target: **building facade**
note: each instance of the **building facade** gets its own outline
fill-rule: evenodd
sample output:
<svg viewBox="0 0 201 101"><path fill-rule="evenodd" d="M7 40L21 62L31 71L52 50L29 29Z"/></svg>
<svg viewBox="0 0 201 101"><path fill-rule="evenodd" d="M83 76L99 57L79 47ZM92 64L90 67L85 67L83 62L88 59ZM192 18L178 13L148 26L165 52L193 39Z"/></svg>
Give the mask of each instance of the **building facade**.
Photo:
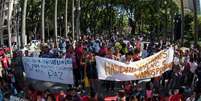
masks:
<svg viewBox="0 0 201 101"><path fill-rule="evenodd" d="M9 5L11 1L12 0L0 0L0 43L1 45L5 45L8 46L9 39L8 36L8 21L9 9ZM11 42L16 42L17 28L17 22L16 17L17 19L16 13L17 15L17 9L16 9L18 1L17 0L13 0L13 7L11 21L10 27L11 29Z"/></svg>

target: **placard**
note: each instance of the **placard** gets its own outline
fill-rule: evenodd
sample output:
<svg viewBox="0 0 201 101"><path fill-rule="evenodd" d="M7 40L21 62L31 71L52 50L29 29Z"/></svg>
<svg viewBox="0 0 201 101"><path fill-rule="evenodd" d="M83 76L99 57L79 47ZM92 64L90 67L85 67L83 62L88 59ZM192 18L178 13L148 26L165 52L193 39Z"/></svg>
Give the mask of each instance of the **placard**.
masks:
<svg viewBox="0 0 201 101"><path fill-rule="evenodd" d="M29 101L26 99L20 98L16 96L10 96L10 100L8 101Z"/></svg>
<svg viewBox="0 0 201 101"><path fill-rule="evenodd" d="M45 58L27 57L23 57L23 63L25 71L27 77L30 78L38 80L48 81L61 83L66 84L74 84L73 78L73 74L72 59L63 59L49 58Z"/></svg>

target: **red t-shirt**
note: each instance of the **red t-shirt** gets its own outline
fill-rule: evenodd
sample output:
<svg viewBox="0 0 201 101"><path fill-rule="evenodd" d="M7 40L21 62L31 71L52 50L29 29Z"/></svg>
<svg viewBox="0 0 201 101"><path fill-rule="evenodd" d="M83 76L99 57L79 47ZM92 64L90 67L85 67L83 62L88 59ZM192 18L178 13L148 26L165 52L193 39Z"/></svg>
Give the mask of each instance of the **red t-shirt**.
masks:
<svg viewBox="0 0 201 101"><path fill-rule="evenodd" d="M4 50L0 50L0 55L3 55L4 54Z"/></svg>
<svg viewBox="0 0 201 101"><path fill-rule="evenodd" d="M79 47L77 47L76 49L76 53L79 57L80 56L83 54L83 47L81 46Z"/></svg>
<svg viewBox="0 0 201 101"><path fill-rule="evenodd" d="M63 101L65 99L65 95L56 94L56 101Z"/></svg>
<svg viewBox="0 0 201 101"><path fill-rule="evenodd" d="M37 99L37 92L33 92L28 96L31 98L28 98L32 101L36 101Z"/></svg>
<svg viewBox="0 0 201 101"><path fill-rule="evenodd" d="M90 98L87 96L83 96L82 99L82 101L90 101Z"/></svg>
<svg viewBox="0 0 201 101"><path fill-rule="evenodd" d="M130 94L132 91L132 85L130 84L126 84L124 89L127 94Z"/></svg>
<svg viewBox="0 0 201 101"><path fill-rule="evenodd" d="M107 50L108 51L106 47L102 47L99 52L100 55L103 56L107 54Z"/></svg>
<svg viewBox="0 0 201 101"><path fill-rule="evenodd" d="M9 61L7 57L5 57L1 59L2 67L5 69L9 68Z"/></svg>
<svg viewBox="0 0 201 101"><path fill-rule="evenodd" d="M184 101L183 98L184 97L180 94L175 94L177 95L174 95L171 97L169 101Z"/></svg>
<svg viewBox="0 0 201 101"><path fill-rule="evenodd" d="M136 53L133 57L133 61L137 61L140 60L140 56L137 54Z"/></svg>

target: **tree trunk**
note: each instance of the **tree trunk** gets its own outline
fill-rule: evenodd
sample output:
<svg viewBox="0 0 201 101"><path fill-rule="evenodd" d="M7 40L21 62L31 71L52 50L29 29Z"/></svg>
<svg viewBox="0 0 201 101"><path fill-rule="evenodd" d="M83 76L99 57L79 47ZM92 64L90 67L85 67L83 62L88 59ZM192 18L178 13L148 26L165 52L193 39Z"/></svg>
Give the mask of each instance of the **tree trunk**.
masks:
<svg viewBox="0 0 201 101"><path fill-rule="evenodd" d="M57 12L58 0L55 0L55 11L54 20L55 28L54 26L55 30L54 28L55 38L55 42L56 48L58 46L57 37L58 37L57 34L58 36L57 31Z"/></svg>
<svg viewBox="0 0 201 101"><path fill-rule="evenodd" d="M72 0L72 39L74 45L74 0Z"/></svg>
<svg viewBox="0 0 201 101"><path fill-rule="evenodd" d="M77 11L76 24L76 30L77 38L75 39L79 40L80 30L80 9L81 11L80 6L80 0L77 0Z"/></svg>
<svg viewBox="0 0 201 101"><path fill-rule="evenodd" d="M163 39L166 39L168 34L168 10L167 5L166 3L165 12L165 33L163 33ZM166 0L166 2L167 2L167 1Z"/></svg>
<svg viewBox="0 0 201 101"><path fill-rule="evenodd" d="M68 31L68 0L66 0L65 4L66 2L65 7L65 36L67 39Z"/></svg>
<svg viewBox="0 0 201 101"><path fill-rule="evenodd" d="M50 31L49 24L47 24L47 28L48 26L47 30L48 36L48 41L50 38Z"/></svg>
<svg viewBox="0 0 201 101"><path fill-rule="evenodd" d="M19 16L20 18L19 14L20 12L18 10L19 10L19 6L17 6L17 10L18 12L17 13L17 21L16 25L17 35L16 34L17 38L17 48L20 49L21 44L19 43L21 43L19 38L20 36L19 32L20 34L19 30L20 32L20 20Z"/></svg>
<svg viewBox="0 0 201 101"><path fill-rule="evenodd" d="M0 22L1 20L0 25L0 44L3 45L3 32L2 28L3 30L4 21L3 20L4 16L3 14L1 18L0 16ZM0 13L2 14L3 13L3 9L0 9ZM3 2L1 5L0 3L1 8L3 6Z"/></svg>
<svg viewBox="0 0 201 101"><path fill-rule="evenodd" d="M23 49L26 44L27 44L26 39L26 14L27 4L27 0L24 0L23 10L22 21L22 40L21 38L22 42L22 47Z"/></svg>
<svg viewBox="0 0 201 101"><path fill-rule="evenodd" d="M184 44L184 19L185 21L184 16L184 7L183 0L179 0L181 1L181 39L180 37L182 45Z"/></svg>
<svg viewBox="0 0 201 101"><path fill-rule="evenodd" d="M193 0L194 14L194 36L195 44L197 44L199 38L198 37L198 30L197 17L197 5L196 0Z"/></svg>
<svg viewBox="0 0 201 101"><path fill-rule="evenodd" d="M171 42L175 41L174 40L174 25L175 27L173 20L174 22L174 14L171 13L171 27L170 25L171 29Z"/></svg>
<svg viewBox="0 0 201 101"><path fill-rule="evenodd" d="M44 18L45 14L45 0L42 0L42 43L46 42L45 41L45 22Z"/></svg>
<svg viewBox="0 0 201 101"><path fill-rule="evenodd" d="M12 37L11 33L12 35L11 30L11 21L13 8L13 2L15 1L11 0L10 0L9 4L9 8L7 9L9 9L8 20L8 25L7 23L8 27L8 36L9 42L8 40L9 44L9 48L11 49L10 54L12 58L12 42L10 41L12 41L11 37Z"/></svg>

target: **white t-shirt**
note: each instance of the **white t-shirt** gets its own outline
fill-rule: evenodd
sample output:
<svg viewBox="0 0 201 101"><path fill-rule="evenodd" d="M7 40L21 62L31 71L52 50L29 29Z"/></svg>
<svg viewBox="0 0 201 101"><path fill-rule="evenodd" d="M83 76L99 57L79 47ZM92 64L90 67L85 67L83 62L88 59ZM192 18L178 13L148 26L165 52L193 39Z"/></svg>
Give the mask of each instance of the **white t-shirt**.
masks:
<svg viewBox="0 0 201 101"><path fill-rule="evenodd" d="M193 73L195 73L196 68L197 70L198 64L196 62L192 62L194 63L191 63L191 66L190 71Z"/></svg>
<svg viewBox="0 0 201 101"><path fill-rule="evenodd" d="M126 56L124 55L120 57L120 62L126 63ZM129 64L133 61L129 61L129 63L127 64Z"/></svg>
<svg viewBox="0 0 201 101"><path fill-rule="evenodd" d="M121 62L125 63L126 61L126 56L124 55L120 57L120 62Z"/></svg>
<svg viewBox="0 0 201 101"><path fill-rule="evenodd" d="M174 63L175 65L179 65L180 63L180 61L178 57L174 57Z"/></svg>
<svg viewBox="0 0 201 101"><path fill-rule="evenodd" d="M187 101L195 101L195 98L191 99L189 96L186 100Z"/></svg>

